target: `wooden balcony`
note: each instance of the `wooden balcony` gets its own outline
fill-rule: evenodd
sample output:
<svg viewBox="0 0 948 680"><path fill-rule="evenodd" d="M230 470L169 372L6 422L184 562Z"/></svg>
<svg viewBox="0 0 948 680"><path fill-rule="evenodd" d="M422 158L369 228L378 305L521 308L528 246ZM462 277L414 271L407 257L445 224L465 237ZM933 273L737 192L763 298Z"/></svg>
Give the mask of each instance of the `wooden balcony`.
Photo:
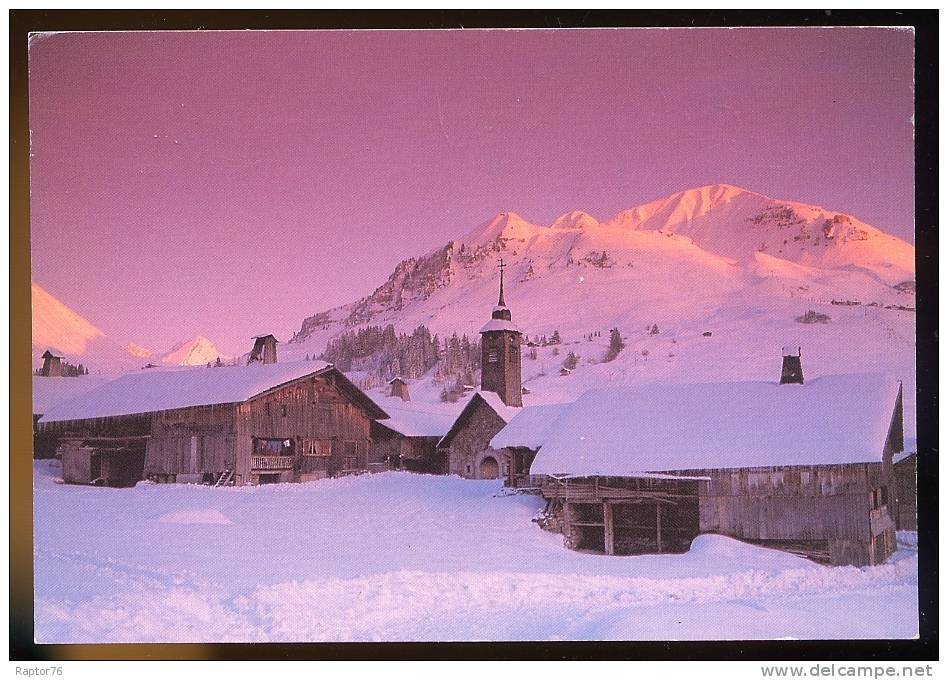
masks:
<svg viewBox="0 0 948 680"><path fill-rule="evenodd" d="M250 463L251 470L289 470L293 469L295 460L294 457L286 456L251 456Z"/></svg>

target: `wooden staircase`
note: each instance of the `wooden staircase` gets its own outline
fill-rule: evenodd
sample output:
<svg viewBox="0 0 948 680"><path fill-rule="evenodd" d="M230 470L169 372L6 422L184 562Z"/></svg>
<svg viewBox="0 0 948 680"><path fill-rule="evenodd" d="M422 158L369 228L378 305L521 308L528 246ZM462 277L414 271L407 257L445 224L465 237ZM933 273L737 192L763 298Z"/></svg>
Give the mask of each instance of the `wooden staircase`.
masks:
<svg viewBox="0 0 948 680"><path fill-rule="evenodd" d="M226 468L221 474L214 484L213 486L216 487L230 486L234 484L234 474L235 472L233 468Z"/></svg>

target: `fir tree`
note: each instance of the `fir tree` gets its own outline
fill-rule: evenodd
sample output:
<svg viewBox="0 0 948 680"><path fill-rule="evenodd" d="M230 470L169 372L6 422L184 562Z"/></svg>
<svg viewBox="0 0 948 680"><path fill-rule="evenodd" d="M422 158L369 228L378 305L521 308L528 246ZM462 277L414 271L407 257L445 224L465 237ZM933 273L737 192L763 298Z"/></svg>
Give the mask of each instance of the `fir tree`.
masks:
<svg viewBox="0 0 948 680"><path fill-rule="evenodd" d="M610 338L609 347L603 359L604 362L612 362L618 355L626 347L618 328L613 328L610 332Z"/></svg>

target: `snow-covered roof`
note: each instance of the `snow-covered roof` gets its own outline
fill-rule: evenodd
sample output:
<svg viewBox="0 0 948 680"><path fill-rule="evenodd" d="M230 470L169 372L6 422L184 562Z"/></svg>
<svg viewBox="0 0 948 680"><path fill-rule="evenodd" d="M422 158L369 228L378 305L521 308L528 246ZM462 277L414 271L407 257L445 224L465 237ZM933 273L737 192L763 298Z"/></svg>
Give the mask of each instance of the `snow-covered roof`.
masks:
<svg viewBox="0 0 948 680"><path fill-rule="evenodd" d="M510 321L502 319L493 319L493 318L483 326L482 326L479 332L482 333L494 331L510 331L520 333L520 329Z"/></svg>
<svg viewBox="0 0 948 680"><path fill-rule="evenodd" d="M913 450L904 450L906 451L899 452L893 455L893 465L901 462L912 456L917 455L917 451Z"/></svg>
<svg viewBox="0 0 948 680"><path fill-rule="evenodd" d="M483 401L507 424L524 408L506 405L497 393L484 390L478 390L470 395L447 432L438 443L439 447L447 446L458 430L467 413L473 408L477 401Z"/></svg>
<svg viewBox="0 0 948 680"><path fill-rule="evenodd" d="M74 377L46 377L33 375L32 380L32 414L43 414L57 404L69 400L94 389L108 382L107 378L95 375L86 375Z"/></svg>
<svg viewBox="0 0 948 680"><path fill-rule="evenodd" d="M537 449L542 445L552 427L554 427L562 413L569 404L551 404L547 405L530 406L522 408L496 436L490 442L491 448L498 449L509 447L524 447L532 449Z"/></svg>
<svg viewBox="0 0 948 680"><path fill-rule="evenodd" d="M456 419L462 407L460 404L431 404L416 402L406 402L397 397L389 397L375 400L391 416L387 419L377 421L380 425L408 437L443 437L449 430Z"/></svg>
<svg viewBox="0 0 948 680"><path fill-rule="evenodd" d="M473 394L470 401L473 401L474 396L478 396L484 400L507 424L522 410L522 407L509 406L505 404L498 394L492 391L480 390Z"/></svg>
<svg viewBox="0 0 948 680"><path fill-rule="evenodd" d="M246 366L203 367L181 370L145 370L126 374L91 391L53 406L39 421L44 423L146 413L198 406L242 402L271 389L311 374L321 373L332 366L323 362L297 361L271 364L256 363Z"/></svg>
<svg viewBox="0 0 948 680"><path fill-rule="evenodd" d="M743 382L683 385L647 385L589 391L564 409L556 424L547 432L530 472L537 474L625 475L638 472L874 462L881 461L901 383L896 379L876 373L820 377L803 384L778 384L774 382Z"/></svg>

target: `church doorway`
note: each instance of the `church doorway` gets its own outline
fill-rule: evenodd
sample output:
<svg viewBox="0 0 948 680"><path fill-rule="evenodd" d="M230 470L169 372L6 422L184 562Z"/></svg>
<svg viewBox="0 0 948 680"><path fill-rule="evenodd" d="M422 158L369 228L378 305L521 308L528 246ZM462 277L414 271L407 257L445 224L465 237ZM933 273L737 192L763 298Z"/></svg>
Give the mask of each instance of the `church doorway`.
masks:
<svg viewBox="0 0 948 680"><path fill-rule="evenodd" d="M478 476L481 479L496 479L499 475L499 465L496 459L491 456L487 456L479 463Z"/></svg>

